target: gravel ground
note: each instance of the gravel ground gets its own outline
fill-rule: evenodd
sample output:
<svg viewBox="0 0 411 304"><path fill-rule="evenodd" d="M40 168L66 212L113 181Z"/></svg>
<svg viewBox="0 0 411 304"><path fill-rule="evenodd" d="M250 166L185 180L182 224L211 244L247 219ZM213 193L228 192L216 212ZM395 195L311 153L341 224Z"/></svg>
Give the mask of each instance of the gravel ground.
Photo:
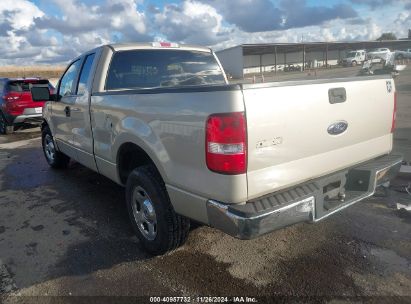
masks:
<svg viewBox="0 0 411 304"><path fill-rule="evenodd" d="M5 303L32 302L37 299L68 302L96 299L100 302L114 298L78 298L73 296L186 296L196 300L196 296L241 296L256 297L261 302L275 299L342 302L349 301L411 302L411 214L397 209L395 203L398 199L409 200L408 195L394 192L389 199L382 195L359 203L317 224L304 223L292 226L251 241L240 241L209 227L197 225L193 227L187 242L183 247L162 257L153 257L144 253L132 231L125 208L123 188L74 162L66 171L51 171L42 157L38 127L16 132L13 136L0 136L0 292ZM410 119L411 115L411 72L407 71L396 80L399 95L398 129L394 148L406 154L411 145ZM115 298L130 303L131 299L148 302L150 298ZM408 177L395 180L396 186L411 182ZM69 296L55 298L43 296Z"/></svg>

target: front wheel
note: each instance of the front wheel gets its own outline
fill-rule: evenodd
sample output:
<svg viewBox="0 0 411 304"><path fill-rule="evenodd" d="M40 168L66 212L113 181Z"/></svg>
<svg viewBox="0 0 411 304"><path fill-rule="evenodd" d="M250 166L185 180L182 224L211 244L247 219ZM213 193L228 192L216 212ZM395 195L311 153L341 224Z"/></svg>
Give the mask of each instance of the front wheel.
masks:
<svg viewBox="0 0 411 304"><path fill-rule="evenodd" d="M45 126L42 130L42 145L44 154L47 161L49 165L53 168L59 169L61 168L65 168L67 167L70 160L70 158L64 154L58 151L57 151L53 137L50 130L48 126Z"/></svg>
<svg viewBox="0 0 411 304"><path fill-rule="evenodd" d="M354 61L352 61L352 65L354 68L357 64L357 63L354 59Z"/></svg>
<svg viewBox="0 0 411 304"><path fill-rule="evenodd" d="M176 214L171 204L165 185L156 169L153 165L146 165L133 170L129 175L126 186L126 200L127 208L132 225L135 232L145 250L154 255L160 255L172 250L180 246L186 241L190 227L190 221L186 218Z"/></svg>

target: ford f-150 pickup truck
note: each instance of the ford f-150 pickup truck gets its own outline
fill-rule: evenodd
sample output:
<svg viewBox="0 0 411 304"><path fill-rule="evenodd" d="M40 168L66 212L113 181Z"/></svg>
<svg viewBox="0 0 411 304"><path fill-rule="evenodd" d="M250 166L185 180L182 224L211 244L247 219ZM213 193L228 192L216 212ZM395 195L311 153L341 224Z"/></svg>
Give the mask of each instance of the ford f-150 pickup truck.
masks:
<svg viewBox="0 0 411 304"><path fill-rule="evenodd" d="M361 77L344 79L298 81L255 84L229 84L215 54L208 48L168 43L105 45L85 53L71 62L61 78L54 96L45 88L32 88L32 96L37 100L48 100L43 109L42 142L45 158L52 168L64 168L72 159L124 186L126 193L126 204L134 230L145 249L154 254L162 254L179 246L187 239L191 220L217 228L237 238L249 239L295 223L305 221L316 222L372 195L377 187L386 182L396 174L402 161L401 156L391 155L396 108L395 86L390 76Z"/></svg>

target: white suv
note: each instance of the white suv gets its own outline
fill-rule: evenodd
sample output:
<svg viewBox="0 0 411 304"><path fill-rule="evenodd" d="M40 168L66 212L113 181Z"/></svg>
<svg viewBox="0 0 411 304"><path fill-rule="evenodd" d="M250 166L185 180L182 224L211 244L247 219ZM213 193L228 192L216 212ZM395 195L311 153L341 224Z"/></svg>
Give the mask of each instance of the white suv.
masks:
<svg viewBox="0 0 411 304"><path fill-rule="evenodd" d="M367 53L367 57L371 59L380 59L384 60L385 59L387 54L391 52L390 51L388 48L376 48L371 50Z"/></svg>

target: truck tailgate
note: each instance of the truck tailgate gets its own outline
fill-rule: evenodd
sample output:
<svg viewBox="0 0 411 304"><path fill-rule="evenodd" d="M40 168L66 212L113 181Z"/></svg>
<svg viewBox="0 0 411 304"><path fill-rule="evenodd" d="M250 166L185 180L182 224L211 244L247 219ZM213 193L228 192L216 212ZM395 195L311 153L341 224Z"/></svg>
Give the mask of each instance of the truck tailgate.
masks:
<svg viewBox="0 0 411 304"><path fill-rule="evenodd" d="M385 77L362 77L347 79L322 80L244 85L243 90L247 121L248 141L248 167L247 171L248 187L248 198L252 199L345 168L390 152L392 148L392 125L394 106L394 81L386 75ZM346 96L344 101L344 91Z"/></svg>

